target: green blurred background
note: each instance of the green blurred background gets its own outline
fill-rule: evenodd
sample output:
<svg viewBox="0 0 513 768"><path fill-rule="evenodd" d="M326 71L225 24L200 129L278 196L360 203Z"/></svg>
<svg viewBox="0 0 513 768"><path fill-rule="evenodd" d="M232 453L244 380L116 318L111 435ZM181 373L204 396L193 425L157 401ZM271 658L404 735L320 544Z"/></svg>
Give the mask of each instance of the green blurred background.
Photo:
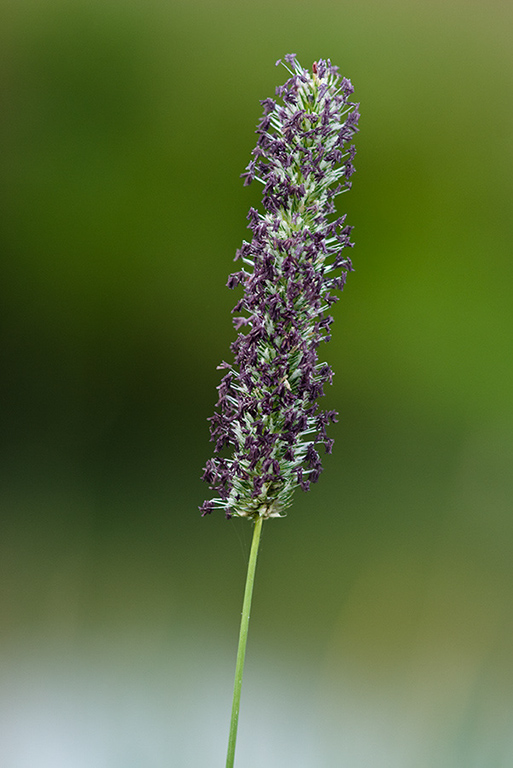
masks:
<svg viewBox="0 0 513 768"><path fill-rule="evenodd" d="M287 75L274 61L292 51L305 66L328 56L354 84L362 113L353 189L338 205L355 227L354 272L336 309L333 339L325 352L337 375L324 403L342 413L320 483L298 498L288 517L264 526L241 711L237 768L509 768L513 763L513 358L512 245L513 7L497 0L314 2L275 0L208 2L204 0L3 0L0 12L1 398L1 690L0 763L5 768L198 768L223 766L244 575L251 531L247 522L198 517L197 507L209 492L198 477L211 450L206 419L212 413L222 360L234 335L229 311L237 298L225 286L235 251L247 232L245 215L259 200L258 184L245 190L239 177L250 157L260 104Z"/></svg>

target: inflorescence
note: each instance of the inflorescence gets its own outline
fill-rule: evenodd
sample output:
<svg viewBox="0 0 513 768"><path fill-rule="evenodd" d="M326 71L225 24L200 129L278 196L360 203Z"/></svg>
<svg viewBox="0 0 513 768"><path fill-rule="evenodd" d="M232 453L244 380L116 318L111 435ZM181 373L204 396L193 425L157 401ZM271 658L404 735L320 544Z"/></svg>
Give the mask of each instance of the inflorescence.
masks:
<svg viewBox="0 0 513 768"><path fill-rule="evenodd" d="M326 383L332 381L333 372L329 365L318 361L317 349L322 341L329 341L332 317L325 312L339 299L332 291L342 289L352 265L344 249L354 246L350 239L351 227L345 225L345 215L332 221L327 218L335 212L334 197L350 188L355 148L350 143L357 129L358 105L349 100L354 89L350 81L341 77L329 60L314 62L311 73L300 66L294 54L287 54L284 64L292 76L275 91L282 104L270 98L263 101L263 116L257 128L258 141L243 177L246 186L255 179L263 185L263 214L251 207L248 218L253 235L251 242L244 241L235 258L244 264L241 270L230 275L227 287L243 286L244 294L233 309L235 330L243 329L231 346L235 363L222 363L218 368L228 370L218 387L219 398L210 428L216 457L208 460L202 477L219 496L199 507L204 515L219 507L228 516L276 518L291 504L293 493L298 484L305 492L319 477L323 467L316 446L323 445L326 453L331 453L333 443L325 428L337 419L336 411L320 411L317 402Z"/></svg>

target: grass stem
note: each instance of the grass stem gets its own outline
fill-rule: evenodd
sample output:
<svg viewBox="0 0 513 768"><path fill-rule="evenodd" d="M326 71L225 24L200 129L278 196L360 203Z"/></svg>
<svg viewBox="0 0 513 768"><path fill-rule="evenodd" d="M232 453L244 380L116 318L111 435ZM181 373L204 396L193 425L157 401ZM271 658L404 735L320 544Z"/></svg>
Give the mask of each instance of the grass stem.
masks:
<svg viewBox="0 0 513 768"><path fill-rule="evenodd" d="M238 645L234 687L232 708L226 765L226 768L233 768L234 764L239 712L244 663L254 582L257 558L263 521L264 517L258 516L255 521L245 587Z"/></svg>

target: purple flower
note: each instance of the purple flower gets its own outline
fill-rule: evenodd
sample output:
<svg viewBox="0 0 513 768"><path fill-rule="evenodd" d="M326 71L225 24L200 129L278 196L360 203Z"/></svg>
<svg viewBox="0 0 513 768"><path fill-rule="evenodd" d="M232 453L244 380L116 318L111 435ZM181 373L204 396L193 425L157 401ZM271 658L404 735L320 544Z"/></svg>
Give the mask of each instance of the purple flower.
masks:
<svg viewBox="0 0 513 768"><path fill-rule="evenodd" d="M235 362L219 366L228 370L218 388L219 400L210 427L216 457L208 460L203 477L219 497L205 502L200 509L204 515L219 507L229 517L277 517L290 505L297 485L305 490L318 479L323 467L316 446L322 445L329 454L334 441L327 436L326 427L338 417L335 411L320 412L317 402L326 383L332 382L333 372L328 364L319 362L317 351L321 342L329 340L332 317L325 313L338 298L332 291L342 290L352 265L343 250L354 245L350 241L351 226L345 225L345 217L328 220L335 212L334 197L350 188L355 150L349 143L358 129L358 105L349 100L354 88L329 60L314 62L311 74L297 63L295 54L287 54L284 65L292 76L276 90L277 99L262 100L263 116L257 128L258 142L243 177L245 186L256 179L263 185L263 213L251 208L248 215L251 242L244 241L234 260L241 260L244 268L230 276L227 287L243 286L243 295L234 308L234 327L239 332L231 347Z"/></svg>

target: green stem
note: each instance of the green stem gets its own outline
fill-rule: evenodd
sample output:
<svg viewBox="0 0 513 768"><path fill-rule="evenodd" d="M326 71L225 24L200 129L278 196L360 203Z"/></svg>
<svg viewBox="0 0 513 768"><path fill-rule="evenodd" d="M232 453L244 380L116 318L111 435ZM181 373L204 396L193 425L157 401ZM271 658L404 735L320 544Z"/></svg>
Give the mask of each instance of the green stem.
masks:
<svg viewBox="0 0 513 768"><path fill-rule="evenodd" d="M237 655L234 688L232 708L226 765L226 768L233 768L234 762L240 702L244 663L248 632L251 605L257 558L259 546L263 517L258 516L255 521L250 555L248 565L241 620Z"/></svg>

